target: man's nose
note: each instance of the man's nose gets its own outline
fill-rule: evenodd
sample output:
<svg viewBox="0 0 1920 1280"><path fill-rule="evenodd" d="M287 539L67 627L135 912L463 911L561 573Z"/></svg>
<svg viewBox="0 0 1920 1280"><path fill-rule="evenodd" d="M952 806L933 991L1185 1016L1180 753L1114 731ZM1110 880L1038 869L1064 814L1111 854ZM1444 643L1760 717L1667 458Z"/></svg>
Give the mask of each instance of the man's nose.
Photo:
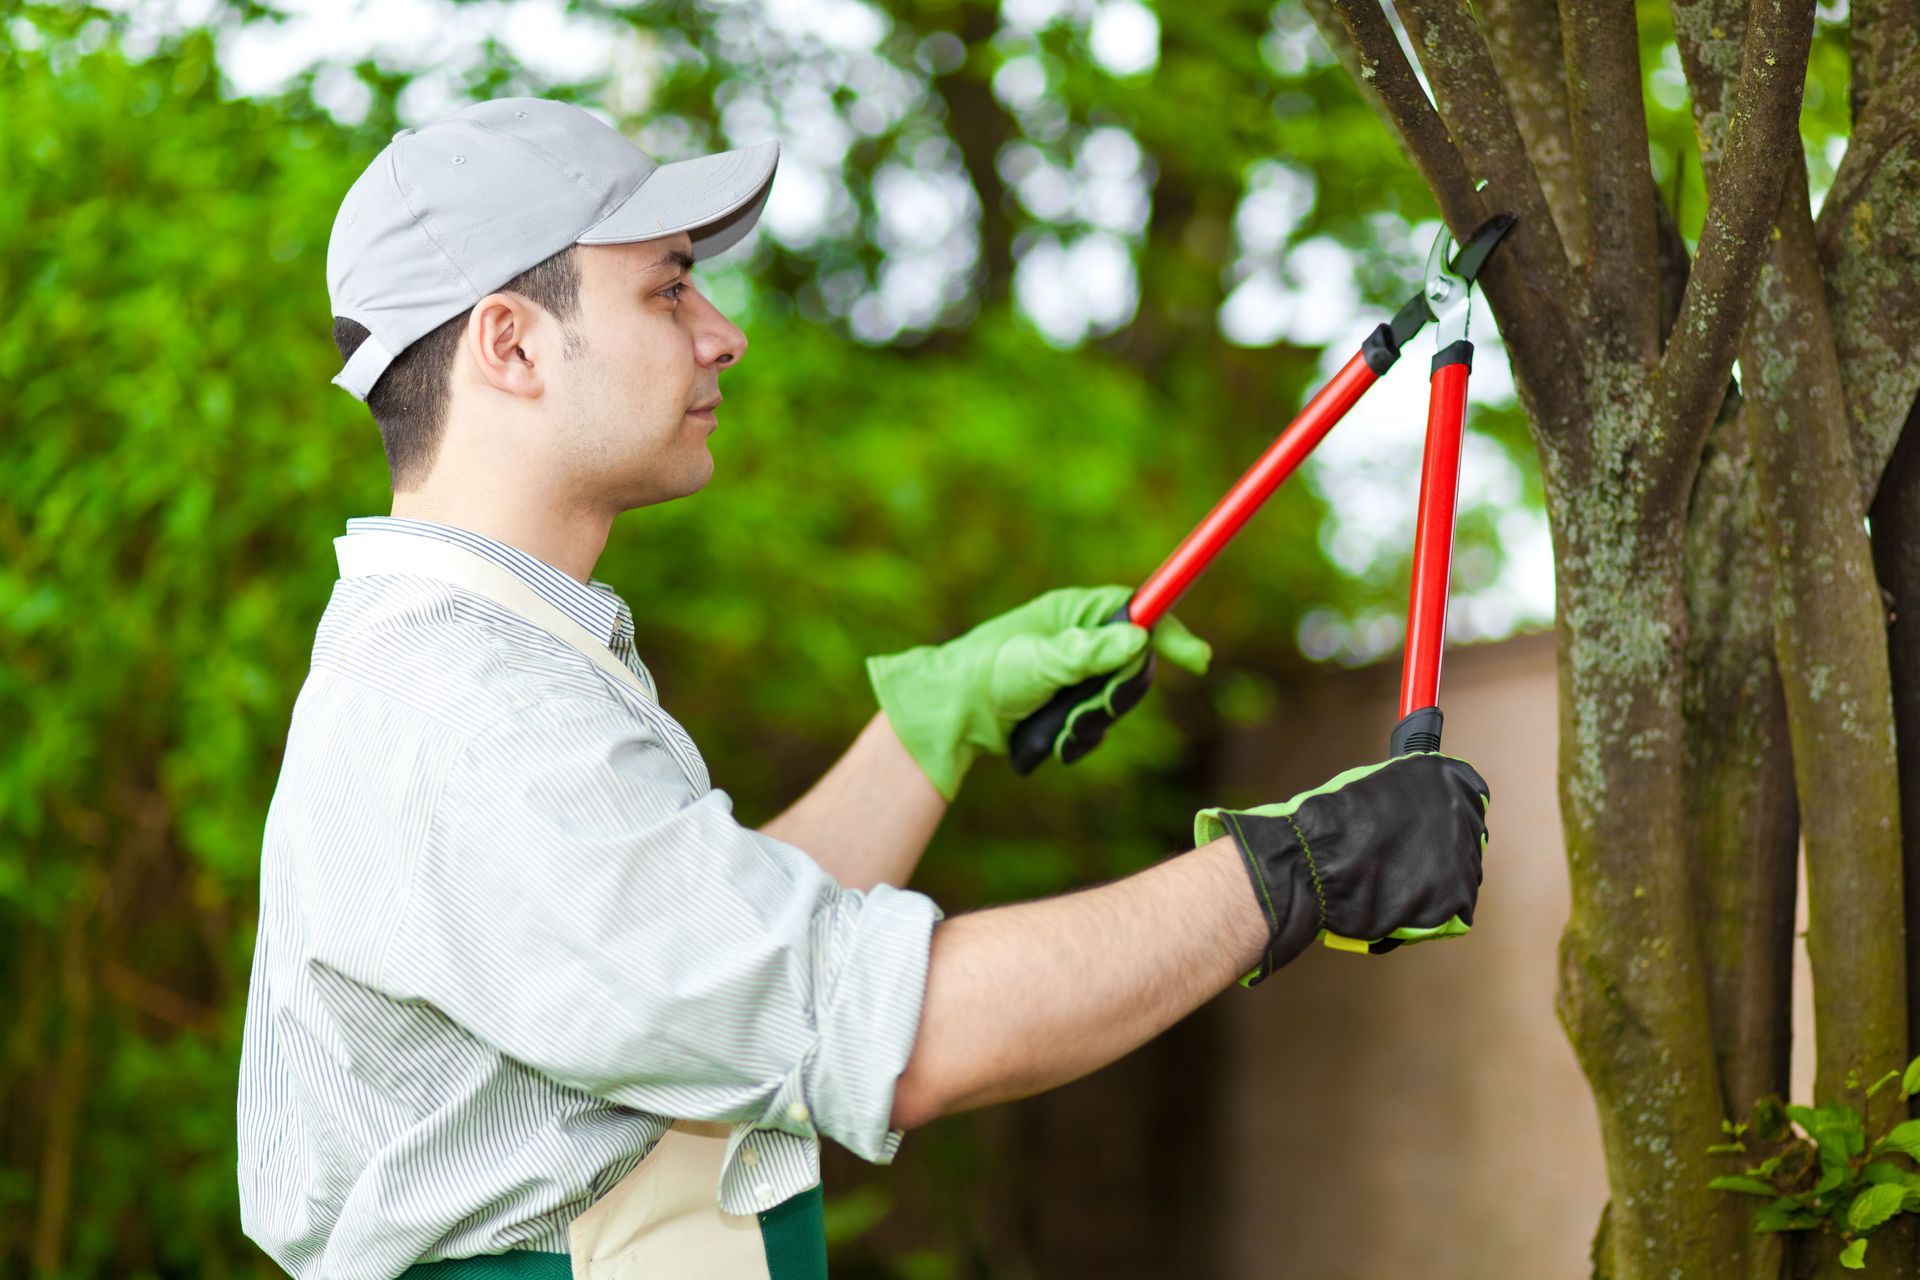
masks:
<svg viewBox="0 0 1920 1280"><path fill-rule="evenodd" d="M710 314L704 318L697 340L697 351L701 363L729 367L738 363L743 356L748 344L745 334L710 303L707 308Z"/></svg>

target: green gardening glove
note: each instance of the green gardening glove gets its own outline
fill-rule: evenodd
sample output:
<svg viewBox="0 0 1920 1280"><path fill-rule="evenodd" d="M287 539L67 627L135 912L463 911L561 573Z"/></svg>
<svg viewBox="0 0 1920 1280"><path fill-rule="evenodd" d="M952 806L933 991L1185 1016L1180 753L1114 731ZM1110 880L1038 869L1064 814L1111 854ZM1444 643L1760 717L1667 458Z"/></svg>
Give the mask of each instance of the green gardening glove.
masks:
<svg viewBox="0 0 1920 1280"><path fill-rule="evenodd" d="M1466 762L1436 753L1413 753L1341 773L1323 785L1284 802L1244 810L1204 809L1195 818L1196 847L1229 834L1236 843L1270 933L1261 964L1241 981L1251 986L1300 954L1318 937L1336 949L1379 953L1403 944L1465 935L1471 926L1481 880L1489 787Z"/></svg>
<svg viewBox="0 0 1920 1280"><path fill-rule="evenodd" d="M1132 704L1116 695L1127 681L1135 681L1135 699L1155 653L1196 674L1205 673L1212 649L1168 614L1150 631L1130 624L1105 625L1133 594L1126 586L1053 590L948 642L867 659L868 672L877 699L898 737L943 797L951 802L971 762L981 753L1006 754L1010 731L1060 690L1093 676L1110 673L1110 680L1074 712L1083 719L1082 708L1115 717Z"/></svg>

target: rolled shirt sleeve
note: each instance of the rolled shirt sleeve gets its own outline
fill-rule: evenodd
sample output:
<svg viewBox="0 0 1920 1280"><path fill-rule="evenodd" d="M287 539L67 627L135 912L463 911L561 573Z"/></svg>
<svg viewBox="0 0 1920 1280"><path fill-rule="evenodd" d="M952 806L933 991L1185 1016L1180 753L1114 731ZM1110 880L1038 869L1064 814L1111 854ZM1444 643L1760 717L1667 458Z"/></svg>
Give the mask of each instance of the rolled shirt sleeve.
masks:
<svg viewBox="0 0 1920 1280"><path fill-rule="evenodd" d="M725 791L695 792L658 735L616 705L565 700L522 710L477 735L449 768L373 984L396 998L428 1002L470 1033L560 1083L618 1104L679 1119L741 1123L810 1137L816 1128L867 1160L889 1160L900 1139L889 1127L894 1090L917 1035L936 905L923 895L883 885L865 893L843 888L801 850L740 825Z"/></svg>

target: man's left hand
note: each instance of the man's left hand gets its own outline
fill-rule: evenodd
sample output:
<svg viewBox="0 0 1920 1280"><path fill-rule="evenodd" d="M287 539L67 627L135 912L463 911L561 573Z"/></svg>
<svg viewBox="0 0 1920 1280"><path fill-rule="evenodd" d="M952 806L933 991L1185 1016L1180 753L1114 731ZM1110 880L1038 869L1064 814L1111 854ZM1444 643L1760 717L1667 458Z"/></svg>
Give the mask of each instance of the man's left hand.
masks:
<svg viewBox="0 0 1920 1280"><path fill-rule="evenodd" d="M1056 691L1097 675L1111 675L1095 702L1115 716L1126 710L1113 696L1121 685L1148 675L1155 654L1196 674L1204 674L1211 657L1211 647L1168 614L1150 631L1132 624L1106 624L1132 595L1126 586L1053 590L946 643L867 659L873 690L897 735L943 797L951 802L968 767L979 753L1006 754L1012 728L1050 700Z"/></svg>

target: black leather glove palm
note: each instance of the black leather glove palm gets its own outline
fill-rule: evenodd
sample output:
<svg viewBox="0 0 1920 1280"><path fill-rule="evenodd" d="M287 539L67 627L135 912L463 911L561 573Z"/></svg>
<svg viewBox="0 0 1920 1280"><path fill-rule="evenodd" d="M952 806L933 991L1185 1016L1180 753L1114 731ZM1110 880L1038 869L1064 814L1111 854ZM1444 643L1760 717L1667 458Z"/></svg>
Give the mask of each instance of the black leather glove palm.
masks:
<svg viewBox="0 0 1920 1280"><path fill-rule="evenodd" d="M1317 937L1340 949L1381 952L1405 943L1460 936L1469 930L1481 880L1489 788L1477 772L1463 761L1434 753L1417 753L1350 770L1283 803L1243 810L1207 809L1195 816L1196 845L1230 834L1238 846L1269 927L1269 943L1261 965L1241 981L1251 986L1302 953Z"/></svg>

